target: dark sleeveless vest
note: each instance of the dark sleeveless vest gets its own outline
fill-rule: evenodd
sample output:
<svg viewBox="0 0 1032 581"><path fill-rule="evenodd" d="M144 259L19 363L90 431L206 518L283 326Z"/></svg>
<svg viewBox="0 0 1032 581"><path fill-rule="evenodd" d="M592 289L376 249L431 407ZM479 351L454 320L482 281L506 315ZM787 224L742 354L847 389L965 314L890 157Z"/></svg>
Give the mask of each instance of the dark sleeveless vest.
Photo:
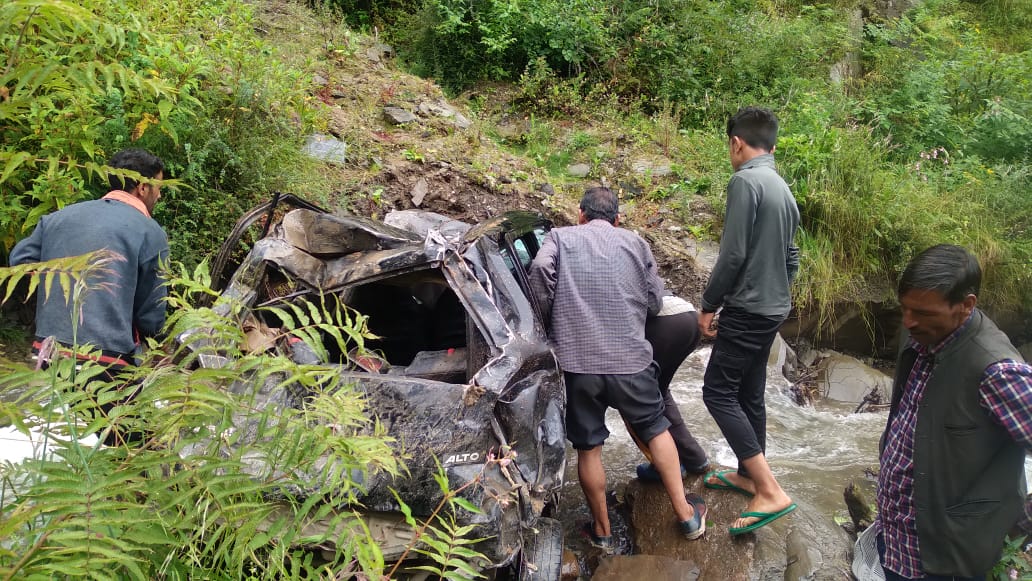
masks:
<svg viewBox="0 0 1032 581"><path fill-rule="evenodd" d="M966 329L945 349L934 356L933 366L918 413L914 443L914 498L920 555L924 571L929 574L971 577L986 574L999 559L1006 534L1023 513L1026 488L1024 469L1025 452L979 403L979 386L987 366L1004 359L1023 361L1021 356L1007 338L988 317L976 308ZM897 365L889 422L883 435L883 442L902 398L902 392L918 354L913 348L903 348Z"/></svg>

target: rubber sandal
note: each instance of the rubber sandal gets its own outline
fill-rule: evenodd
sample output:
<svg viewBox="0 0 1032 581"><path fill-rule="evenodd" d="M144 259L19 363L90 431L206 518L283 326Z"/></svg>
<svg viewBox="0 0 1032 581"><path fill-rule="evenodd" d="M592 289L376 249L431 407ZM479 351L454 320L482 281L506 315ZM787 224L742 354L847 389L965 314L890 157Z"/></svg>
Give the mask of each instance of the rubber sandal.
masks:
<svg viewBox="0 0 1032 581"><path fill-rule="evenodd" d="M704 478L704 486L709 489L730 491L739 493L752 498L752 493L732 483L725 475L736 471L732 470L715 470L706 474ZM724 484L709 482L712 477L715 477Z"/></svg>
<svg viewBox="0 0 1032 581"><path fill-rule="evenodd" d="M780 511L772 513L760 512L743 512L739 515L744 518L753 517L761 519L744 527L730 528L729 531L732 536L736 536L747 533L767 525L781 517L793 512L798 506L794 503Z"/></svg>

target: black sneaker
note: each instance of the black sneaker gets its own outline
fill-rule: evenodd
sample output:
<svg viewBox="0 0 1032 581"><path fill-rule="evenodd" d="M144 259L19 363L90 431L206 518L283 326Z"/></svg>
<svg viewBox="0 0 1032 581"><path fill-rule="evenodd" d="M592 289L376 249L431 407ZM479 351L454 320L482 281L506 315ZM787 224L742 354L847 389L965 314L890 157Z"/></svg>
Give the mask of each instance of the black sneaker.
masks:
<svg viewBox="0 0 1032 581"><path fill-rule="evenodd" d="M704 475L709 471L711 466L709 461L705 461L703 464L694 467L690 466L682 466L683 470L691 474L698 475Z"/></svg>
<svg viewBox="0 0 1032 581"><path fill-rule="evenodd" d="M680 522L679 527L682 533L687 540L695 540L701 537L705 533L706 525L705 519L707 512L707 508L704 500L701 496L694 494L690 494L685 496L689 504L693 506L694 512L693 517L689 520Z"/></svg>
<svg viewBox="0 0 1032 581"><path fill-rule="evenodd" d="M583 525L581 532L588 540L590 545L594 547L602 550L607 553L612 553L614 549L614 545L612 536L599 536L594 533L594 522L589 522Z"/></svg>

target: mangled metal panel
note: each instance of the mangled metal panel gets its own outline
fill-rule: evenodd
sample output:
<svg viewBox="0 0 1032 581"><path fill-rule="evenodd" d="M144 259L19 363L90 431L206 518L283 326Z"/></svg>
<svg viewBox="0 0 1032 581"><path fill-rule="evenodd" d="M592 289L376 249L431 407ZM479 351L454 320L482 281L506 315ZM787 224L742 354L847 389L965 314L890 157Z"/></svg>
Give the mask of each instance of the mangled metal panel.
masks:
<svg viewBox="0 0 1032 581"><path fill-rule="evenodd" d="M340 255L362 251L391 249L420 242L421 238L411 232L358 216L348 215L344 216L317 212L306 209L296 209L287 213L281 222L282 236L288 243L305 252L316 255Z"/></svg>

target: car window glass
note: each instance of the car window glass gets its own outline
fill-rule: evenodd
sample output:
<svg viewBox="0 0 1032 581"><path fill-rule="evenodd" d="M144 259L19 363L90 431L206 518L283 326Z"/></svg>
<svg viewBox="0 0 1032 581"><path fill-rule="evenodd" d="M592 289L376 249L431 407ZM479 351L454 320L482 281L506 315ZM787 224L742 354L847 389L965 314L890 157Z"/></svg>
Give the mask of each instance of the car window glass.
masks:
<svg viewBox="0 0 1032 581"><path fill-rule="evenodd" d="M519 262L523 267L523 268L528 270L533 259L533 255L536 254L537 247L533 247L533 253L528 247L526 240L522 238L520 238L513 241L513 247L517 255Z"/></svg>
<svg viewBox="0 0 1032 581"><path fill-rule="evenodd" d="M540 248L546 236L549 229L543 226L540 226L533 231L537 244L534 255L536 255L536 250Z"/></svg>

